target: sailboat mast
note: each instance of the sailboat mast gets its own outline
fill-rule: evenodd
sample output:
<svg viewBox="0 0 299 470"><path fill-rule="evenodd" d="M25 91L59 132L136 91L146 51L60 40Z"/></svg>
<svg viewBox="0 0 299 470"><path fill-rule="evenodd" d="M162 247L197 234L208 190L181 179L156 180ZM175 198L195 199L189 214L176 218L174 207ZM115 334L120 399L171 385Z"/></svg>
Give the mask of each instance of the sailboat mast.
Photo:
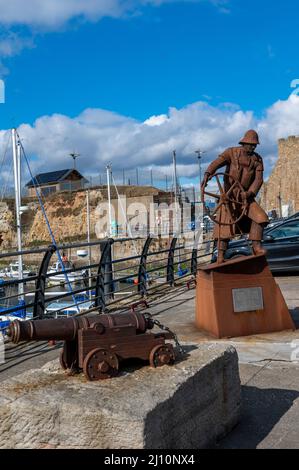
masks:
<svg viewBox="0 0 299 470"><path fill-rule="evenodd" d="M23 261L21 253L22 249L21 217L20 207L21 199L21 193L20 188L21 184L20 167L21 169L20 160L20 156L21 154L20 149L20 145L18 149L16 129L12 129L12 141L13 153L14 175L15 201L16 209L17 240L18 250L19 253L18 258L18 273L19 279L23 279ZM24 296L24 287L21 282L18 286L18 291L20 296Z"/></svg>
<svg viewBox="0 0 299 470"><path fill-rule="evenodd" d="M175 231L177 235L179 229L178 216L178 196L177 179L177 175L176 156L176 152L174 149L173 154L173 163L174 179L174 183L175 201L175 221L176 227Z"/></svg>
<svg viewBox="0 0 299 470"><path fill-rule="evenodd" d="M90 203L89 190L87 190L86 195L86 199L87 219L87 233L88 249L89 267L91 264L91 258L92 256L90 243L91 239L90 234ZM92 285L91 272L91 268L89 268L89 297L91 301L92 295L92 291L91 289Z"/></svg>
<svg viewBox="0 0 299 470"><path fill-rule="evenodd" d="M19 201L19 205L20 215L21 213L21 146L19 142L17 142L17 155L18 181L18 189Z"/></svg>
<svg viewBox="0 0 299 470"><path fill-rule="evenodd" d="M108 198L108 203L109 221L109 226L108 235L110 239L112 235L112 220L111 201L111 190L110 185L111 167L109 164L106 168L107 172L107 180Z"/></svg>

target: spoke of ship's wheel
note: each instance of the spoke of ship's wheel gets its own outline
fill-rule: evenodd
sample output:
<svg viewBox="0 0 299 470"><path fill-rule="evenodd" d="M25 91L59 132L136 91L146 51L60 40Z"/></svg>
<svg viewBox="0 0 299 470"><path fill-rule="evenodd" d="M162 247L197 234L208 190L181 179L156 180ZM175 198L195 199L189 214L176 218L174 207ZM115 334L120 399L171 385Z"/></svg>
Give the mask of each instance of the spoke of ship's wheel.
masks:
<svg viewBox="0 0 299 470"><path fill-rule="evenodd" d="M237 204L242 206L243 204L243 202L240 202L236 200L230 199L228 199L228 201L234 204Z"/></svg>
<svg viewBox="0 0 299 470"><path fill-rule="evenodd" d="M220 199L220 195L214 194L215 193L205 192L205 195L207 195L216 199Z"/></svg>
<svg viewBox="0 0 299 470"><path fill-rule="evenodd" d="M244 192L244 189L239 181L237 181L238 186L241 192Z"/></svg>
<svg viewBox="0 0 299 470"><path fill-rule="evenodd" d="M228 198L232 192L238 184L238 182L235 182L229 190L226 195Z"/></svg>
<svg viewBox="0 0 299 470"><path fill-rule="evenodd" d="M224 190L222 186L218 175L216 175L216 178L219 189L221 194L224 194Z"/></svg>
<svg viewBox="0 0 299 470"><path fill-rule="evenodd" d="M235 224L237 228L241 235L244 235L244 233L237 222Z"/></svg>
<svg viewBox="0 0 299 470"><path fill-rule="evenodd" d="M213 212L213 214L214 216L223 205L225 203L221 202L216 208Z"/></svg>
<svg viewBox="0 0 299 470"><path fill-rule="evenodd" d="M233 224L234 222L233 218L229 205L226 205L226 209L231 223Z"/></svg>

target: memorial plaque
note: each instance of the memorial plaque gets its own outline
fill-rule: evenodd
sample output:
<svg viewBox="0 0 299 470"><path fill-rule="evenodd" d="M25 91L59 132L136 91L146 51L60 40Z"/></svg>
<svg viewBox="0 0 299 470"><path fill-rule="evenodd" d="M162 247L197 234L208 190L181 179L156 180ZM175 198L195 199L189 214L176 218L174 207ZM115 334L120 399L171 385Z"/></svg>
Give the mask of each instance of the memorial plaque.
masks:
<svg viewBox="0 0 299 470"><path fill-rule="evenodd" d="M234 312L236 313L251 312L264 309L263 292L262 287L258 287L254 288L232 289Z"/></svg>

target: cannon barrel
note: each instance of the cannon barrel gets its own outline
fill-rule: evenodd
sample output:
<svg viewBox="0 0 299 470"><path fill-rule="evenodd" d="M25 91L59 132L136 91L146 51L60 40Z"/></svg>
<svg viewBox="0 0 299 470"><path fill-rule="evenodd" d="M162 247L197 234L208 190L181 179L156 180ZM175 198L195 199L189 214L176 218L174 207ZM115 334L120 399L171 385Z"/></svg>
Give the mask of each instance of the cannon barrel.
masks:
<svg viewBox="0 0 299 470"><path fill-rule="evenodd" d="M7 335L13 343L17 344L22 341L37 341L41 340L72 341L76 339L79 329L96 328L99 333L103 333L107 328L115 328L123 326L132 326L136 328L136 333L145 333L148 329L152 329L154 325L152 320L148 315L139 313L126 313L124 314L103 314L97 317L73 317L58 319L34 320L22 321L16 320L11 323L7 331Z"/></svg>

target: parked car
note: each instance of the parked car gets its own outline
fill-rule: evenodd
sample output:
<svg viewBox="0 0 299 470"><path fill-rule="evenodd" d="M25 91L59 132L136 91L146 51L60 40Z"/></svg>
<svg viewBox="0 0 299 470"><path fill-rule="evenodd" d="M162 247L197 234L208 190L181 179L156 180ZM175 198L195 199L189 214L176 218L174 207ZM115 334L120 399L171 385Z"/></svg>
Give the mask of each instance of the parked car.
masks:
<svg viewBox="0 0 299 470"><path fill-rule="evenodd" d="M281 223L272 227L266 229L264 233L264 238L262 243L263 248L267 250L267 258L271 271L274 272L299 271L299 217L297 214L297 218L293 216ZM248 256L252 255L250 245L247 239L243 238L243 239L230 241L225 257L227 260L241 256ZM213 261L216 261L217 257L217 249L215 249L213 256Z"/></svg>
<svg viewBox="0 0 299 470"><path fill-rule="evenodd" d="M267 228L271 228L281 223L289 220L298 218L299 216L299 212L298 212L293 215L287 218L275 218L271 219L270 217L270 223Z"/></svg>

